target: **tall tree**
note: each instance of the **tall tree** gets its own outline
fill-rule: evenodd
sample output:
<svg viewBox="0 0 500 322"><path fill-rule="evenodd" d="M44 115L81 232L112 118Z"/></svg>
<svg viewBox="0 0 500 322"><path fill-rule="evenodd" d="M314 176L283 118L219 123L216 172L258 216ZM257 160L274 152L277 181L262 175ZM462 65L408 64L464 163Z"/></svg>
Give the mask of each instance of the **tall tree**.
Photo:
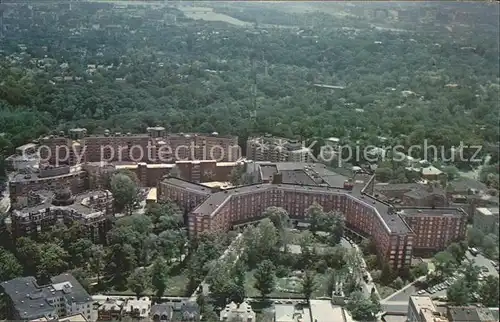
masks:
<svg viewBox="0 0 500 322"><path fill-rule="evenodd" d="M165 291L167 286L168 272L168 266L163 258L158 258L153 264L151 269L152 283L153 289L155 290L155 294L158 299L162 297Z"/></svg>
<svg viewBox="0 0 500 322"><path fill-rule="evenodd" d="M447 298L450 303L453 303L453 305L462 306L469 304L471 300L470 291L467 286L466 280L462 278L451 284L447 291Z"/></svg>
<svg viewBox="0 0 500 322"><path fill-rule="evenodd" d="M499 301L499 278L496 276L490 275L486 277L479 290L479 295L480 301L484 306L489 307L494 307L498 305Z"/></svg>
<svg viewBox="0 0 500 322"><path fill-rule="evenodd" d="M10 252L1 247L0 248L0 281L4 281L9 280L22 275L23 268L19 262L14 255Z"/></svg>
<svg viewBox="0 0 500 322"><path fill-rule="evenodd" d="M284 208L271 206L273 207L269 207L264 211L263 216L269 218L274 225L278 231L283 232L288 225L289 217L288 213Z"/></svg>
<svg viewBox="0 0 500 322"><path fill-rule="evenodd" d="M48 282L52 276L57 275L65 271L68 267L68 261L69 255L63 248L58 245L51 243L42 244L40 248L40 261L37 267L37 275L43 282Z"/></svg>
<svg viewBox="0 0 500 322"><path fill-rule="evenodd" d="M132 213L133 207L137 200L138 196L138 188L136 183L127 175L120 173L112 175L110 184L116 206L120 210L124 209L130 214Z"/></svg>
<svg viewBox="0 0 500 322"><path fill-rule="evenodd" d="M271 293L275 290L275 268L273 263L268 260L264 260L258 265L254 276L256 280L255 284L255 288L259 290L263 298L267 297Z"/></svg>
<svg viewBox="0 0 500 322"><path fill-rule="evenodd" d="M310 231L315 235L321 228L324 215L323 208L316 202L313 203L313 204L306 209L306 217L309 218L310 222Z"/></svg>
<svg viewBox="0 0 500 322"><path fill-rule="evenodd" d="M312 271L306 271L303 277L301 285L302 287L302 292L308 303L309 303L311 297L317 286L317 285L314 278L314 272Z"/></svg>
<svg viewBox="0 0 500 322"><path fill-rule="evenodd" d="M97 282L98 286L100 285L101 281L101 275L103 270L105 266L104 264L105 251L103 246L101 245L92 245L91 250L91 255L89 258L89 263L91 272L97 275Z"/></svg>
<svg viewBox="0 0 500 322"><path fill-rule="evenodd" d="M457 243L453 243L448 246L447 250L455 259L457 263L457 264L461 264L465 257L468 246L466 241L462 241Z"/></svg>
<svg viewBox="0 0 500 322"><path fill-rule="evenodd" d="M133 291L137 298L139 298L144 292L147 288L149 284L149 280L150 278L147 272L144 268L140 268L135 270L135 271L131 273L127 280L127 282L129 289Z"/></svg>
<svg viewBox="0 0 500 322"><path fill-rule="evenodd" d="M432 261L435 267L434 271L438 280L443 280L448 277L451 276L457 267L456 259L447 251L443 251L438 253L433 257Z"/></svg>
<svg viewBox="0 0 500 322"><path fill-rule="evenodd" d="M357 291L352 293L348 298L346 304L347 309L355 320L364 321L374 321L375 317L378 312L379 307L369 299L364 297L362 292Z"/></svg>

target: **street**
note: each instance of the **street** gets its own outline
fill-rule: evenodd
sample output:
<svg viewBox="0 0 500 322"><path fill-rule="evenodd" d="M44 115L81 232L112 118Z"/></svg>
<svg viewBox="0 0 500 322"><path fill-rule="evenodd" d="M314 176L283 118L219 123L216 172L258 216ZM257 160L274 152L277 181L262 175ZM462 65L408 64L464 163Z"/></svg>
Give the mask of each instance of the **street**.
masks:
<svg viewBox="0 0 500 322"><path fill-rule="evenodd" d="M368 270L365 269L366 265L366 263L364 259L361 251L358 246L354 243L351 244L347 239L343 238L341 240L341 245L346 248L350 248L355 249L355 250L359 256L362 262L362 267L363 273L366 273L368 278L367 279L368 282L365 282L363 278L361 281L363 290L365 294L368 298L371 294L372 289L375 289L375 292L378 296L380 299L380 294L379 294L377 289Z"/></svg>

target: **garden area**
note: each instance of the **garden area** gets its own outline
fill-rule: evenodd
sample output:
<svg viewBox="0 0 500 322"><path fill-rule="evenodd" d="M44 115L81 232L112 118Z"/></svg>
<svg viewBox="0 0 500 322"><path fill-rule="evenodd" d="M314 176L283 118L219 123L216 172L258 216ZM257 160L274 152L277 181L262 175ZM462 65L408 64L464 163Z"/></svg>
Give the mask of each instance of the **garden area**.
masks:
<svg viewBox="0 0 500 322"><path fill-rule="evenodd" d="M244 299L250 297L265 303L267 299L304 299L331 298L334 292L344 295L350 308L361 307L366 309L361 313L356 313L359 319L371 319L380 309L379 300L375 293L367 294L363 291L362 284L363 273L361 257L354 248L348 248L341 245L344 228L343 216L338 213L325 213L319 204L314 203L307 210L310 221L309 231L300 231L288 228L289 218L285 209L276 207L266 209L265 218L256 226L250 226L245 229L238 246L232 248L232 252L222 260L215 262L207 278L207 282L210 286L210 303L216 308L222 308L229 302L241 303Z"/></svg>

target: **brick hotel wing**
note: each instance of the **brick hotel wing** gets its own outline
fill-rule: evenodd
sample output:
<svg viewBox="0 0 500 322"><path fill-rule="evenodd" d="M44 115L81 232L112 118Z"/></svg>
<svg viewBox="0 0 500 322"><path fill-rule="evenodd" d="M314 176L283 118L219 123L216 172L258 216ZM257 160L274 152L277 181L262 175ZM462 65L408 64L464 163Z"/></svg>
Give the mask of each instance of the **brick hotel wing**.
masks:
<svg viewBox="0 0 500 322"><path fill-rule="evenodd" d="M402 269L409 266L413 252L433 252L444 249L452 242L465 238L466 215L461 209L447 208L406 208L396 209L365 192L373 186L373 176L364 187L358 183L349 189L320 186L311 186L291 184L268 183L246 186L220 191L213 190L205 186L175 178L166 178L159 183L158 197L160 201L168 199L176 201L189 212L189 231L192 236L205 231L228 231L233 225L260 219L261 214L267 207L276 206L285 208L292 218L304 219L307 208L315 202L319 203L325 211L336 210L342 212L345 216L348 227L362 234L372 236L381 255L396 269Z"/></svg>
<svg viewBox="0 0 500 322"><path fill-rule="evenodd" d="M346 216L346 221L351 227L374 237L382 256L388 259L397 270L410 265L414 234L398 214L389 215L387 206L377 201L364 200L369 198L361 194L359 190L350 191L338 188L281 184L266 184L252 185L213 193L209 188L175 178L167 178L160 183L159 194L159 199L164 200L168 199L175 200L190 211L189 218L189 231L192 236L205 231L229 230L235 224L257 219L266 208L272 206L279 206L285 208L292 218L303 218L307 208L314 202L318 202L326 211L339 210ZM381 216L380 211L384 211Z"/></svg>

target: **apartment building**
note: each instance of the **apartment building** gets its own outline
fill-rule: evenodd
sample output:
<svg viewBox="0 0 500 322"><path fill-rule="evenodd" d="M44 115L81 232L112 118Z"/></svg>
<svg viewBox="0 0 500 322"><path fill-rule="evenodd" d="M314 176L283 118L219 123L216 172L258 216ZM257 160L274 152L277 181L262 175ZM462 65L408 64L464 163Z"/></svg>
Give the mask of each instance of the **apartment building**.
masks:
<svg viewBox="0 0 500 322"><path fill-rule="evenodd" d="M50 191L41 191L37 193L33 192L29 194L28 207L18 210L14 210L11 215L11 226L7 228L10 229L14 237L27 236L45 231L52 228L57 222L70 225L74 222L79 222L88 229L89 237L96 241L104 240L105 234L110 227L109 216L113 215L113 199L112 194L108 191L88 191L79 195L73 196L68 188L59 190L54 193Z"/></svg>
<svg viewBox="0 0 500 322"><path fill-rule="evenodd" d="M248 138L247 143L246 158L250 160L257 161L284 162L288 161L291 162L312 162L311 157L311 150L304 146L302 142L285 138L273 137L269 135L267 135L260 137L252 137Z"/></svg>
<svg viewBox="0 0 500 322"><path fill-rule="evenodd" d="M39 162L39 158L37 154L38 145L34 143L28 143L16 148L15 154L12 155L6 158L5 161L7 169L11 170L17 170L15 171L23 170L27 168L32 168L37 167Z"/></svg>
<svg viewBox="0 0 500 322"><path fill-rule="evenodd" d="M46 318L49 321L59 318L79 314L83 315L85 319L92 322L97 320L97 310L94 308L92 298L71 274L66 273L51 278L51 283L46 285L39 285L34 277L22 277L2 282L0 285L7 297L7 314L9 319L26 321Z"/></svg>
<svg viewBox="0 0 500 322"><path fill-rule="evenodd" d="M481 231L485 234L494 234L499 235L499 208L481 208L483 207L475 209L473 220L473 226Z"/></svg>
<svg viewBox="0 0 500 322"><path fill-rule="evenodd" d="M234 136L222 136L215 132L211 134L203 134L167 133L164 127L149 127L146 133L141 134L123 133L117 132L112 134L108 129L101 135L88 135L86 129L70 129L68 134L51 135L40 139L40 145L44 147L40 151L41 159L51 164L58 164L75 165L79 163L104 161L111 162L136 162L159 163L172 163L179 160L213 160L229 162L238 160L242 155L238 145L238 138Z"/></svg>
<svg viewBox="0 0 500 322"><path fill-rule="evenodd" d="M14 208L21 208L27 206L27 198L30 191L49 190L53 189L55 187L64 186L69 187L73 194L77 194L83 192L87 189L87 173L80 167L71 167L67 166L57 167L48 166L40 168L37 172L22 172L14 174L12 178L9 181L9 191L11 202Z"/></svg>
<svg viewBox="0 0 500 322"><path fill-rule="evenodd" d="M426 296L410 296L408 305L407 322L450 322L443 313L438 310L433 301L430 297Z"/></svg>

